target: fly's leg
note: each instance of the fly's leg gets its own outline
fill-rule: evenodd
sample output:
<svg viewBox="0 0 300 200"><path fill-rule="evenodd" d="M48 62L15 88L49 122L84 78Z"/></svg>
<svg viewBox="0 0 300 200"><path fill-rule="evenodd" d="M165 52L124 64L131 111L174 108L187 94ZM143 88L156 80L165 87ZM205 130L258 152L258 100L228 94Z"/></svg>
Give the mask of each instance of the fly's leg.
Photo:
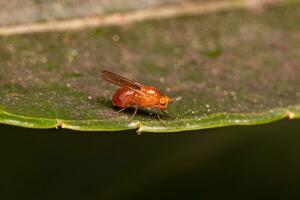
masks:
<svg viewBox="0 0 300 200"><path fill-rule="evenodd" d="M119 116L119 113L125 110L127 108L125 107L123 108L119 109L121 110L116 111L116 116Z"/></svg>
<svg viewBox="0 0 300 200"><path fill-rule="evenodd" d="M117 115L118 114L126 109L126 107L123 108L117 111Z"/></svg>
<svg viewBox="0 0 300 200"><path fill-rule="evenodd" d="M129 121L130 124L131 122L135 116L137 112L138 108L137 106L133 107L135 108L134 114L132 116Z"/></svg>
<svg viewBox="0 0 300 200"><path fill-rule="evenodd" d="M165 115L170 118L171 117L169 113L165 110L161 110L161 112Z"/></svg>
<svg viewBox="0 0 300 200"><path fill-rule="evenodd" d="M158 118L162 124L162 125L166 126L167 125L161 118L159 114L156 114Z"/></svg>

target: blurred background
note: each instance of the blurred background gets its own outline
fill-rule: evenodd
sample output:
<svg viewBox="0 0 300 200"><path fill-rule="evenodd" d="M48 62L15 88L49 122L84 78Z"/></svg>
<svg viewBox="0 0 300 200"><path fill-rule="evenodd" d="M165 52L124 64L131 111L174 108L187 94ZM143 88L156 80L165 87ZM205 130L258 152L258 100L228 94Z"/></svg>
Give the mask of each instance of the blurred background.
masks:
<svg viewBox="0 0 300 200"><path fill-rule="evenodd" d="M180 5L185 3L194 2L208 2L211 0L200 0L196 1L184 0L83 0L21 0L12 0L8 1L4 0L0 0L0 25L4 25L19 24L29 23L41 21L51 21L65 19L69 19L79 17L87 17L91 16L108 14L117 13L124 13L128 11L131 11L148 8L153 8L161 6L165 6ZM216 0L211 2L217 2L221 0Z"/></svg>
<svg viewBox="0 0 300 200"><path fill-rule="evenodd" d="M1 179L0 199L165 199L202 199L223 198L227 197L233 199L291 199L299 196L300 168L299 154L300 150L300 126L299 121L290 121L286 120L267 125L235 127L228 127L189 132L156 134L145 133L139 136L133 131L111 132L80 132L65 130L37 130L21 128L4 125L0 125L1 138L0 143L1 163L0 167Z"/></svg>

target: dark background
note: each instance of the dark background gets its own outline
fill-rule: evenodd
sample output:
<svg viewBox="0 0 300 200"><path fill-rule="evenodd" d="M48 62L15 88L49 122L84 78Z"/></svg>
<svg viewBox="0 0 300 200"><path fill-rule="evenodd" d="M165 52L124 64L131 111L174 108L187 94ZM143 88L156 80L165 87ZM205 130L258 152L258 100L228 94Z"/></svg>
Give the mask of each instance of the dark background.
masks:
<svg viewBox="0 0 300 200"><path fill-rule="evenodd" d="M150 199L207 199L228 197L232 199L264 199L268 198L279 199L289 199L299 196L300 170L300 123L296 120L284 120L276 123L257 126L229 127L190 132L170 133L145 133L138 137L134 131L114 132L79 132L61 129L44 130L20 128L6 125L0 125L1 135L0 145L1 159L0 173L1 171L0 199L7 199Z"/></svg>

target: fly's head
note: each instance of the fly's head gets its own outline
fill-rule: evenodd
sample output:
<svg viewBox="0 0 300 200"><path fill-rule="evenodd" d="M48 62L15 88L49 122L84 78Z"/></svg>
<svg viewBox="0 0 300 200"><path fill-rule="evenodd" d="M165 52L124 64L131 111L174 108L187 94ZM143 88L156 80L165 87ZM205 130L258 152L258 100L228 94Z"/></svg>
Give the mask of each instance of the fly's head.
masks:
<svg viewBox="0 0 300 200"><path fill-rule="evenodd" d="M172 103L172 99L167 96L161 96L159 99L159 103L158 101L159 107L162 111L163 110L167 109L168 104L171 103Z"/></svg>

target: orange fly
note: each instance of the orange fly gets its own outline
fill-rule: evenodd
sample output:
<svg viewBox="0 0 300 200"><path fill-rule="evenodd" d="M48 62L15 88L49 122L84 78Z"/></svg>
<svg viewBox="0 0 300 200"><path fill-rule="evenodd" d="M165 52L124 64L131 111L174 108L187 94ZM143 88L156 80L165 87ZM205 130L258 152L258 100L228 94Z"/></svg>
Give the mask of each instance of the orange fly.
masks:
<svg viewBox="0 0 300 200"><path fill-rule="evenodd" d="M142 107L145 108L157 108L164 112L166 110L169 103L172 103L172 99L167 96L162 95L160 91L156 88L152 86L146 86L140 83L138 83L116 74L105 70L101 71L101 78L111 83L120 87L113 96L112 101L112 105L122 109L117 112L121 112L127 108L133 108L135 109L134 113L128 122L131 122L137 112L138 108ZM160 119L159 115L156 116Z"/></svg>

